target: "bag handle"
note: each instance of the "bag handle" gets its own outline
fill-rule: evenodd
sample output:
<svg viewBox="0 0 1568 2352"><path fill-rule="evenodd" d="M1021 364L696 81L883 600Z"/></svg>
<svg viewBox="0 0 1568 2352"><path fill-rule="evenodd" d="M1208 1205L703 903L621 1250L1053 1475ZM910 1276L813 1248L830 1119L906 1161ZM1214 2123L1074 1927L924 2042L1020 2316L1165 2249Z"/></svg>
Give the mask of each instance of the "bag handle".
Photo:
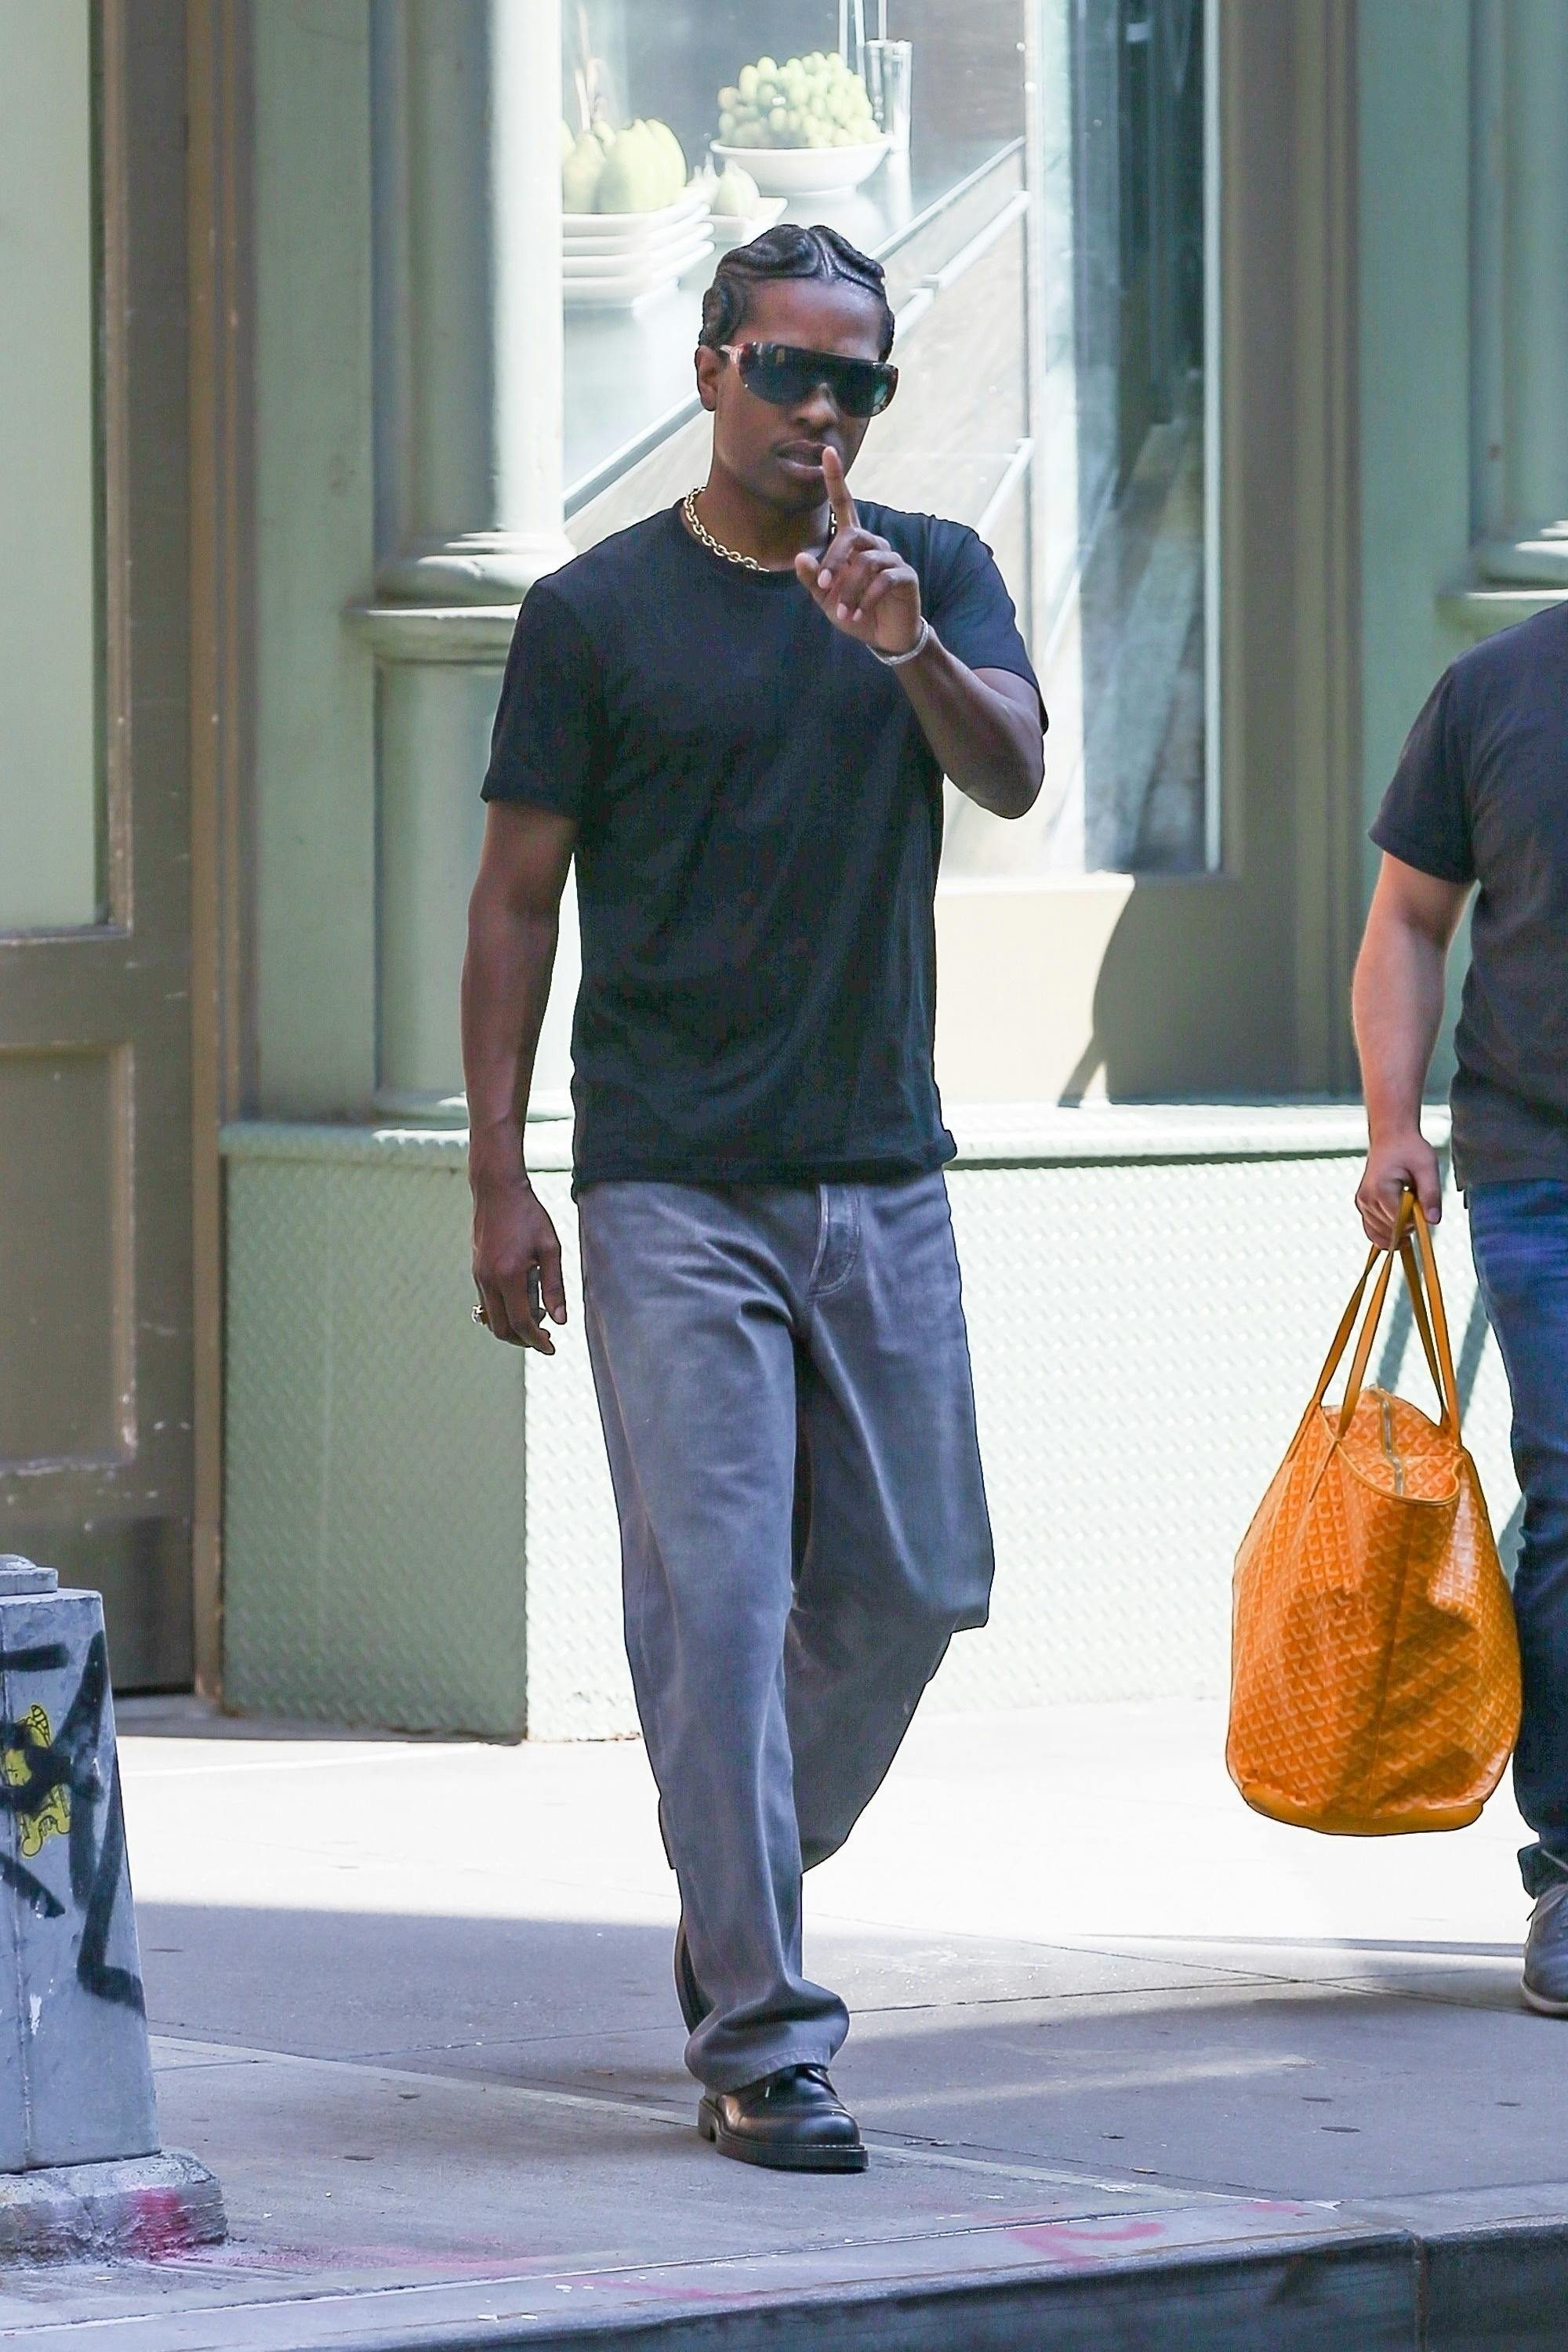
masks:
<svg viewBox="0 0 1568 2352"><path fill-rule="evenodd" d="M1408 1235L1401 1247L1401 1259L1412 1306L1414 1318L1435 1391L1444 1405L1446 1422L1448 1402L1448 1390L1444 1380L1439 1354L1435 1342L1433 1329L1412 1263L1414 1253Z"/></svg>
<svg viewBox="0 0 1568 2352"><path fill-rule="evenodd" d="M1374 1246L1370 1253L1334 1335L1303 1420L1303 1428L1310 1422L1313 1412L1323 1403L1326 1392L1352 1333L1373 1269L1384 1253ZM1380 1318L1392 1265L1391 1256L1385 1264L1368 1312L1374 1319Z"/></svg>
<svg viewBox="0 0 1568 2352"><path fill-rule="evenodd" d="M1442 1426L1458 1443L1460 1430L1460 1410L1446 1314L1429 1228L1416 1195L1408 1186L1403 1193L1393 1240L1385 1252L1373 1247L1337 1329L1302 1425L1322 1402L1330 1382L1350 1340L1372 1271L1381 1256L1384 1261L1366 1308L1338 1419L1338 1435L1345 1435L1361 1395L1374 1339L1384 1312L1395 1257L1399 1259L1411 1299L1413 1315L1442 1406ZM1413 1224L1416 1244L1413 1250L1410 1234Z"/></svg>
<svg viewBox="0 0 1568 2352"><path fill-rule="evenodd" d="M1441 1405L1441 1426L1458 1444L1460 1433L1460 1411L1447 1322L1429 1228L1416 1194L1407 1186L1402 1195L1394 1238L1366 1316L1347 1381L1337 1425L1341 1438L1346 1433L1361 1394L1396 1253L1399 1257L1412 1303L1412 1307ZM1413 1251L1409 1233L1414 1224L1416 1248Z"/></svg>
<svg viewBox="0 0 1568 2352"><path fill-rule="evenodd" d="M1416 1194L1410 1192L1415 1226L1436 1354L1438 1375L1434 1381L1444 1404L1444 1424L1457 1444L1461 1435L1461 1410L1448 1328L1430 1229ZM1418 1321L1422 1311L1413 1281L1410 1291ZM1427 1346L1429 1363L1434 1349ZM1406 1269L1408 1281L1414 1269Z"/></svg>

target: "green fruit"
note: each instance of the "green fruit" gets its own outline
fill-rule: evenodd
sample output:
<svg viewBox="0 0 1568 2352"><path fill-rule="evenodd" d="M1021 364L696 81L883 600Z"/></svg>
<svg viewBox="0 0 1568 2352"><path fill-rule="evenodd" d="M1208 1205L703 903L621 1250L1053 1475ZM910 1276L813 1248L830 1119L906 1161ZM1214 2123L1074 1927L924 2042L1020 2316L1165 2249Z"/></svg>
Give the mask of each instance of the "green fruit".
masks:
<svg viewBox="0 0 1568 2352"><path fill-rule="evenodd" d="M727 165L711 200L711 209L717 216L742 219L749 218L757 212L761 200L756 182L742 167L732 163Z"/></svg>
<svg viewBox="0 0 1568 2352"><path fill-rule="evenodd" d="M621 132L605 163L596 191L595 209L602 214L631 214L660 210L667 200L668 160L646 124L638 121Z"/></svg>
<svg viewBox="0 0 1568 2352"><path fill-rule="evenodd" d="M666 193L662 201L666 204L673 204L679 200L686 185L688 175L687 159L677 137L670 126L659 119L650 119L644 126L664 160Z"/></svg>
<svg viewBox="0 0 1568 2352"><path fill-rule="evenodd" d="M591 131L584 131L574 142L572 152L562 166L563 207L570 215L594 212L599 185L607 160L603 146Z"/></svg>
<svg viewBox="0 0 1568 2352"><path fill-rule="evenodd" d="M568 122L563 118L559 125L560 146L560 159L563 168L574 151L575 144L575 138Z"/></svg>
<svg viewBox="0 0 1568 2352"><path fill-rule="evenodd" d="M840 54L816 50L778 62L765 56L741 69L735 85L719 93L720 136L725 145L818 148L872 141L877 135L863 78L850 70Z"/></svg>

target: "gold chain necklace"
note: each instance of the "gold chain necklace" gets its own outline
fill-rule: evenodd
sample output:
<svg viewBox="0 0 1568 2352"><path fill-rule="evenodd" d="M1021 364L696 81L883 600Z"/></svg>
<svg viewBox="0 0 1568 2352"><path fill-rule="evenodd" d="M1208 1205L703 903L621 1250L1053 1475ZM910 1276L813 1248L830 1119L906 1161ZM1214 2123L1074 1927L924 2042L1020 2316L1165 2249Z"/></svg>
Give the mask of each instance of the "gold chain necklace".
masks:
<svg viewBox="0 0 1568 2352"><path fill-rule="evenodd" d="M721 542L707 530L697 511L696 501L700 492L699 488L692 488L682 501L682 512L692 535L710 553L740 568L766 575L777 568L763 565L756 560ZM837 529L837 517L830 517L827 543L831 542Z"/></svg>

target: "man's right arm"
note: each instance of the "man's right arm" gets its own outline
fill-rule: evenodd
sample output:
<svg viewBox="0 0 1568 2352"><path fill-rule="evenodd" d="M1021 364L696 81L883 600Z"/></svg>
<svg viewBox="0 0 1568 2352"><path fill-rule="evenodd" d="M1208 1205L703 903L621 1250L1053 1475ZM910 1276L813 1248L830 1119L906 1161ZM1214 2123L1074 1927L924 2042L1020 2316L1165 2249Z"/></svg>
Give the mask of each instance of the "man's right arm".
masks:
<svg viewBox="0 0 1568 2352"><path fill-rule="evenodd" d="M1441 1215L1441 1179L1436 1155L1421 1134L1420 1113L1425 1081L1444 1014L1446 958L1471 886L1440 879L1384 853L1355 971L1352 1003L1369 1129L1369 1154L1355 1200L1368 1237L1376 1247L1390 1245L1403 1188L1414 1188L1430 1223Z"/></svg>
<svg viewBox="0 0 1568 2352"><path fill-rule="evenodd" d="M473 1275L489 1328L499 1339L552 1355L553 1342L528 1308L529 1276L537 1266L544 1311L557 1326L567 1320L560 1246L553 1224L531 1188L523 1159L523 1127L557 941L560 903L578 828L574 821L538 805L495 801L489 807L479 873L470 901L461 997L463 1061L469 1118L469 1177L474 1204Z"/></svg>

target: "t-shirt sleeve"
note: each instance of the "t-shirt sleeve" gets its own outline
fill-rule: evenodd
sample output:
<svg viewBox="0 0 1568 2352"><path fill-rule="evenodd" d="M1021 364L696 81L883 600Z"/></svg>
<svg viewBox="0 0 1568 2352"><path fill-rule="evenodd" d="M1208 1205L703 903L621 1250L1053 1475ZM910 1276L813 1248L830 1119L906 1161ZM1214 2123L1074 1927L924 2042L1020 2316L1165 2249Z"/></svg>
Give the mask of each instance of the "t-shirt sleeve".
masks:
<svg viewBox="0 0 1568 2352"><path fill-rule="evenodd" d="M942 550L927 588L926 612L933 628L947 649L972 669L986 667L1012 672L1033 684L1039 701L1042 730L1047 719L1033 666L1017 625L1015 606L991 551L973 530L961 528Z"/></svg>
<svg viewBox="0 0 1568 2352"><path fill-rule="evenodd" d="M489 763L481 790L484 800L531 803L581 822L588 815L603 770L605 732L599 667L587 634L567 603L545 581L531 588L522 604L511 640L493 731Z"/></svg>
<svg viewBox="0 0 1568 2352"><path fill-rule="evenodd" d="M1458 692L1451 668L1434 690L1411 730L1370 835L1374 843L1397 859L1434 877L1458 884L1472 882L1476 877L1467 793L1463 743L1457 709Z"/></svg>

